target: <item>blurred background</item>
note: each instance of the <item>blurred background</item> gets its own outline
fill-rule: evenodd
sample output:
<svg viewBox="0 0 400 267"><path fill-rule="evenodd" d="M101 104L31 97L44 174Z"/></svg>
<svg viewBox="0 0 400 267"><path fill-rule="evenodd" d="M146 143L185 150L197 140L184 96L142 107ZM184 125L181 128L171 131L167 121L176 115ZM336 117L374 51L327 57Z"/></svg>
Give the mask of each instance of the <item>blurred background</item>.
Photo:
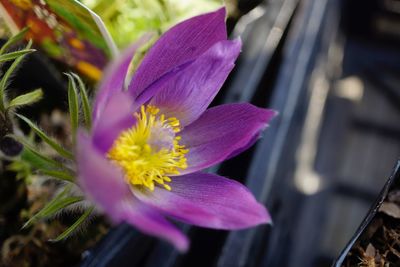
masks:
<svg viewBox="0 0 400 267"><path fill-rule="evenodd" d="M273 217L273 225L263 226L247 230L230 232L204 229L185 225L179 225L191 238L191 250L186 254L180 254L168 244L139 233L127 225L112 228L96 245L84 252L79 266L121 266L176 267L212 266L219 267L242 266L251 267L323 267L330 266L353 235L379 194L400 154L400 0L239 0L229 2L228 27L232 38L240 36L243 42L243 49L234 71L213 104L237 102L250 102L258 106L272 108L279 112L256 145L246 152L210 170L239 181L247 185L259 201L266 205ZM59 64L37 55L23 67L33 71L23 72L15 82L15 87L27 89L41 87L53 98L42 106L47 113L65 103L65 82L55 70ZM37 79L34 69L39 61L49 73L45 81ZM99 13L110 11L102 3L96 7ZM117 45L123 47L127 41L121 37ZM110 33L119 28L116 23ZM32 110L26 109L26 113L35 114ZM159 29L169 26L169 22Z"/></svg>

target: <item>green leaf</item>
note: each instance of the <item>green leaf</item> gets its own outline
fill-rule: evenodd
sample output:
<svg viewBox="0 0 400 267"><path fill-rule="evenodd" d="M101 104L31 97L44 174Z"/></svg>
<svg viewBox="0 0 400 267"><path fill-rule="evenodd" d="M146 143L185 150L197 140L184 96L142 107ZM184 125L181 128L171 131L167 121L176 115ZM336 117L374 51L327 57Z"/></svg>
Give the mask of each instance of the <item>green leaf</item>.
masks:
<svg viewBox="0 0 400 267"><path fill-rule="evenodd" d="M16 98L12 99L8 107L7 106L8 109L16 107L25 105L32 104L38 101L42 98L43 94L43 92L41 89L37 89L33 91L22 95L17 96Z"/></svg>
<svg viewBox="0 0 400 267"><path fill-rule="evenodd" d="M75 180L75 176L74 172L60 162L54 160L46 156L41 154L35 149L23 138L12 135L8 135L13 138L19 142L24 145L24 149L21 155L21 160L26 164L35 168L40 173L44 175L50 176L57 179L65 181L72 182Z"/></svg>
<svg viewBox="0 0 400 267"><path fill-rule="evenodd" d="M59 170L53 170L43 169L39 169L38 172L44 175L50 176L57 179L65 181L72 182L74 181L74 176L69 173L65 171Z"/></svg>
<svg viewBox="0 0 400 267"><path fill-rule="evenodd" d="M0 63L2 63L8 61L13 60L19 57L37 51L34 49L24 49L17 51L8 53L1 55L0 56Z"/></svg>
<svg viewBox="0 0 400 267"><path fill-rule="evenodd" d="M13 135L7 135L12 138L13 138L24 146L24 150L21 154L21 159L28 163L32 166L39 169L41 168L50 169L56 169L61 168L59 169L64 169L71 172L72 174L72 171L67 168L60 162L54 160L42 154L35 149L25 138L19 136Z"/></svg>
<svg viewBox="0 0 400 267"><path fill-rule="evenodd" d="M61 193L54 197L46 206L33 216L24 224L22 228L25 228L31 225L39 220L52 216L64 208L65 208L75 203L79 202L83 200L83 197L72 196L68 196L71 190L72 186L73 185L67 185Z"/></svg>
<svg viewBox="0 0 400 267"><path fill-rule="evenodd" d="M20 41L24 38L26 34L29 29L30 28L26 27L23 29L18 33L10 38L9 39L0 49L0 55L1 55L10 47Z"/></svg>
<svg viewBox="0 0 400 267"><path fill-rule="evenodd" d="M89 216L93 211L94 209L94 207L90 207L92 208L87 209L78 219L77 221L61 234L56 238L50 241L57 242L69 237Z"/></svg>
<svg viewBox="0 0 400 267"><path fill-rule="evenodd" d="M5 108L7 105L7 101L5 93L6 87L8 83L8 81L11 75L18 66L23 59L25 57L26 53L25 54L18 56L18 58L13 62L0 81L0 111L1 111L5 112ZM31 47L32 43L30 40L26 48L28 49ZM19 52L21 51L16 51Z"/></svg>
<svg viewBox="0 0 400 267"><path fill-rule="evenodd" d="M82 80L77 74L73 73L71 73L75 78L78 82L81 95L82 103L83 107L83 111L85 122L87 129L90 129L91 127L91 119L92 121L91 114L91 108L87 92L86 88Z"/></svg>
<svg viewBox="0 0 400 267"><path fill-rule="evenodd" d="M69 151L65 149L54 140L47 135L35 124L30 120L24 116L19 114L14 114L30 126L33 131L45 142L57 152L62 156L68 159L73 159L73 154Z"/></svg>
<svg viewBox="0 0 400 267"><path fill-rule="evenodd" d="M33 149L25 145L24 146L24 150L21 155L21 159L22 159L27 162L32 166L39 169L62 168L64 167L61 163L54 160L41 154Z"/></svg>
<svg viewBox="0 0 400 267"><path fill-rule="evenodd" d="M73 143L75 143L75 139L77 128L78 130L79 122L79 103L78 94L76 86L75 81L71 75L67 73L68 79L69 80L68 87L68 100L70 117L71 123L72 133Z"/></svg>
<svg viewBox="0 0 400 267"><path fill-rule="evenodd" d="M32 174L31 172L31 168L30 164L24 161L18 160L13 160L6 168L6 170L9 170L15 172L17 180L26 179Z"/></svg>

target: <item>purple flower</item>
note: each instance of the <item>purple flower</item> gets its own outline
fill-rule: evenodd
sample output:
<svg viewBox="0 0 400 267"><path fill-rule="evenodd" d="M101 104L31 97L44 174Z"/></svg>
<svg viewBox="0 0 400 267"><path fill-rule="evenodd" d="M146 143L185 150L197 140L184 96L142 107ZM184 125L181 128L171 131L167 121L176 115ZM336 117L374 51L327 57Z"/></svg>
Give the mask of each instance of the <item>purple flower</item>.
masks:
<svg viewBox="0 0 400 267"><path fill-rule="evenodd" d="M164 34L148 52L125 90L124 81L130 61L136 49L141 45L141 41L126 50L124 54L110 66L101 84L94 103L92 132L89 136L81 130L78 134L77 157L80 184L89 197L116 222L126 222L149 234L163 238L173 243L179 250L184 251L188 248L188 239L168 221L166 217L200 226L221 229L240 229L271 221L265 206L258 203L250 192L240 183L214 174L204 173L200 171L235 155L252 145L268 122L276 113L271 110L258 108L249 104L227 104L207 109L233 67L241 48L240 40L227 40L225 21L225 8L213 12L192 18L177 25Z"/></svg>

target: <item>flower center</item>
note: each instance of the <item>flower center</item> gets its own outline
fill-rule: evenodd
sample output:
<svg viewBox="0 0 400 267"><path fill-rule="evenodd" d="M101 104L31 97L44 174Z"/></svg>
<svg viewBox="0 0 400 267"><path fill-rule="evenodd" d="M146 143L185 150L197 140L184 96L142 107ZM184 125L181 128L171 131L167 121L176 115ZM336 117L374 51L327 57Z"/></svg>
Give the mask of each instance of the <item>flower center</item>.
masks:
<svg viewBox="0 0 400 267"><path fill-rule="evenodd" d="M175 175L187 168L187 162L185 155L190 151L183 146L179 144L181 137L176 135L180 130L180 122L176 117L165 118L164 114L159 114L159 109L153 106L146 106L142 105L140 113L134 113L137 118L137 124L131 128L122 132L115 141L112 147L107 153L107 157L124 170L126 181L133 186L144 186L153 191L156 183L168 190L172 188L166 183L171 181L170 175Z"/></svg>

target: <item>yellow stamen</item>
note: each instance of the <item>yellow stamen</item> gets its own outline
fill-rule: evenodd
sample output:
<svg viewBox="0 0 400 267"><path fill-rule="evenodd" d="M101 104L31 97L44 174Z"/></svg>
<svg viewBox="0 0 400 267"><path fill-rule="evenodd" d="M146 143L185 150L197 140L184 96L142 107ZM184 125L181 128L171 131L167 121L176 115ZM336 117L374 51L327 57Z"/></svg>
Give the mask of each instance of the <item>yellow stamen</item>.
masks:
<svg viewBox="0 0 400 267"><path fill-rule="evenodd" d="M187 168L187 161L185 155L190 151L184 147L186 146L178 144L182 137L176 135L180 130L180 123L177 118L171 117L166 119L164 114L159 115L159 109L153 106L141 106L140 114L135 113L137 120L137 124L131 128L122 132L116 140L106 156L124 170L126 181L133 186L143 186L153 191L156 184L162 186L167 190L171 190L171 187L165 183L171 182L170 175L175 175Z"/></svg>

